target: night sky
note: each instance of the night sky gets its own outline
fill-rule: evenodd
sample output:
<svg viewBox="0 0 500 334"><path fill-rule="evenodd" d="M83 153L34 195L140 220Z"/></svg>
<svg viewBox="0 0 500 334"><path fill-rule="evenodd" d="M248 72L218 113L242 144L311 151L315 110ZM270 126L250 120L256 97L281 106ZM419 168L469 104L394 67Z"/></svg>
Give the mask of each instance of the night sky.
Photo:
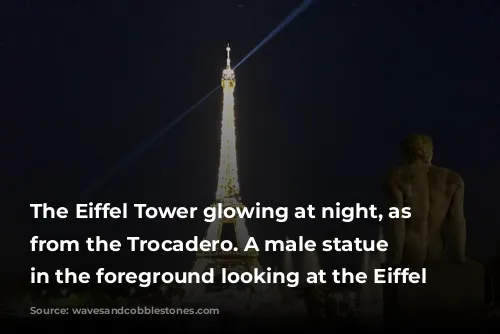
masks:
<svg viewBox="0 0 500 334"><path fill-rule="evenodd" d="M500 236L498 205L500 184L499 129L500 27L498 5L492 1L393 1L341 1L319 0L236 70L236 122L242 195L245 203L279 206L352 204L357 203L384 205L383 180L389 169L400 162L399 143L406 136L415 132L431 134L435 143L435 163L457 171L465 178L469 257L487 260L495 255ZM116 239L131 235L163 240L204 235L207 223L190 221L33 221L28 204L46 202L53 205L72 205L86 188L218 85L225 63L225 46L230 41L234 62L238 62L301 2L293 0L253 1L187 1L31 1L12 1L4 5L0 38L3 59L2 140L4 208L1 255L13 272L28 273L30 265L49 266L44 258L33 259L29 252L29 237L78 238L96 235ZM140 156L116 174L91 196L90 201L141 203L162 206L209 206L214 200L217 178L222 92L218 91ZM300 221L283 223L256 220L248 223L250 233L258 239L304 236L318 240L326 238L375 237L375 222ZM168 254L140 254L134 262L124 256L100 254L100 260L109 257L119 268L166 264ZM358 266L358 255L322 254L326 266ZM70 255L51 255L56 266L79 266ZM181 254L174 263L187 271L194 261L194 254ZM261 258L263 263L278 264L280 254Z"/></svg>

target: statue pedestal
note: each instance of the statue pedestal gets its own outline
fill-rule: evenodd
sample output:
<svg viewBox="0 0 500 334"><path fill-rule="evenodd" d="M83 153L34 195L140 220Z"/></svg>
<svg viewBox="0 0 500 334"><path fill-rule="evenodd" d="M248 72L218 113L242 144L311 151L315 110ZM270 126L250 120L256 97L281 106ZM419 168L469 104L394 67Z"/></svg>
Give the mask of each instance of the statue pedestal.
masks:
<svg viewBox="0 0 500 334"><path fill-rule="evenodd" d="M455 326L463 328L464 326L485 324L485 275L484 268L480 263L468 262L463 264L439 263L426 265L427 273L427 284L384 284L384 316L386 325L399 327L410 328L420 325L424 326L441 324L446 327Z"/></svg>

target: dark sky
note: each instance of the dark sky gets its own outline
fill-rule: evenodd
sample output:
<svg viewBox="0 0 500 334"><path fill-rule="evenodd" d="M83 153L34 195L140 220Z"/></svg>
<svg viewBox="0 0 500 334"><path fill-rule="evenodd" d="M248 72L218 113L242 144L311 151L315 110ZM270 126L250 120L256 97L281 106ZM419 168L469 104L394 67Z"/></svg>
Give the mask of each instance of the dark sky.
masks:
<svg viewBox="0 0 500 334"><path fill-rule="evenodd" d="M248 206L258 201L266 205L333 205L336 201L384 204L382 183L385 173L399 161L399 143L404 136L417 132L429 133L435 141L435 163L458 171L465 180L470 256L485 259L492 257L500 234L498 209L500 96L498 83L500 58L498 8L494 1L376 1L339 1L319 0L236 70L237 132L241 183L244 201ZM31 1L4 2L0 42L3 56L2 130L5 207L2 255L12 266L19 265L19 254L27 254L30 234L64 238L102 235L114 238L137 235L161 239L184 238L203 233L207 224L187 221L35 222L30 219L29 203L46 202L59 206L74 202L88 186L220 83L227 41L231 43L235 63L243 57L301 2L293 0L253 1L188 1ZM221 98L220 90L91 196L91 200L169 205L211 205L215 195L220 131ZM373 236L375 224L361 221L345 224L336 222L302 221L283 224L255 221L249 223L250 232L259 239L303 235L313 238ZM331 253L324 261L354 265L355 260ZM137 262L162 261L159 257L145 255ZM182 259L188 268L194 259L190 253ZM276 259L271 256L262 260L272 264Z"/></svg>

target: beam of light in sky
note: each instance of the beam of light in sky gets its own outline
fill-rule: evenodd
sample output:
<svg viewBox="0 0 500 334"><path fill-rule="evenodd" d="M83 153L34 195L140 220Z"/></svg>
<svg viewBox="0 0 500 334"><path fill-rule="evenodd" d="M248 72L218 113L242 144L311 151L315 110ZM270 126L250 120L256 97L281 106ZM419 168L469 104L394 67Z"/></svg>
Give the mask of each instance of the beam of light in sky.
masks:
<svg viewBox="0 0 500 334"><path fill-rule="evenodd" d="M117 164L98 180L93 183L82 193L81 197L87 197L104 185L113 175L124 168L127 164L131 162L156 142L159 138L165 134L187 116L221 87L222 86L217 86L200 100L184 112L156 134L142 143L136 149ZM274 37L290 23L309 7L316 0L305 0L296 8L274 29L241 60L238 63L234 68L235 69L241 65L270 40Z"/></svg>
<svg viewBox="0 0 500 334"><path fill-rule="evenodd" d="M233 69L236 69L270 40L278 34L282 30L299 15L307 9L316 0L305 0L286 17L276 28L272 31L237 64L235 65Z"/></svg>
<svg viewBox="0 0 500 334"><path fill-rule="evenodd" d="M156 142L156 140L166 133L176 125L192 111L201 104L207 99L216 91L221 87L218 86L210 92L195 104L179 116L177 118L156 134L145 141L139 146L130 154L122 161L107 172L102 178L95 182L89 187L85 191L82 195L82 197L86 197L99 188L115 173L122 169L128 163L132 161L136 158L143 152Z"/></svg>

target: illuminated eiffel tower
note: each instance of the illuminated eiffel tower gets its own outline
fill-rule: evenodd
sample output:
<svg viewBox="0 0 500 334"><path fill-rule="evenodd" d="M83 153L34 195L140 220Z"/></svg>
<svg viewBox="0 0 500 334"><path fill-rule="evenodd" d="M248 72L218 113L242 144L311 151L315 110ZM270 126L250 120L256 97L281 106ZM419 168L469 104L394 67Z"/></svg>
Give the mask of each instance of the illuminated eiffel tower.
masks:
<svg viewBox="0 0 500 334"><path fill-rule="evenodd" d="M223 89L223 105L221 139L220 159L216 200L213 206L220 204L224 207L244 207L241 201L238 175L237 160L234 102L235 74L231 67L230 50L229 44L226 49L227 53L226 67L222 73L221 85ZM230 252L219 251L215 252L198 252L192 272L202 273L213 267L217 276L222 268L226 268L230 271L246 271L256 268L260 269L258 258L258 252L252 251L242 252L249 238L249 234L244 219L238 218L224 218L216 220L209 225L205 240L230 240L237 249Z"/></svg>

